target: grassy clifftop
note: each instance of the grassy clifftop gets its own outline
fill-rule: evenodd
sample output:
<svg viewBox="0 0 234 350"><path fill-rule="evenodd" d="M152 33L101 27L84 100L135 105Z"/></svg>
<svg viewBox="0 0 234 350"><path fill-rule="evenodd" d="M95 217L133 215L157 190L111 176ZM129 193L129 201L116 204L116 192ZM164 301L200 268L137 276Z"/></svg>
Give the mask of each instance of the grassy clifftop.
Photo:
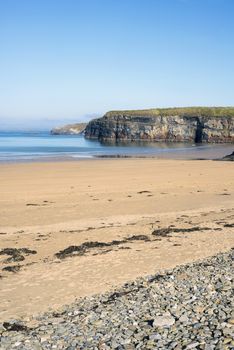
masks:
<svg viewBox="0 0 234 350"><path fill-rule="evenodd" d="M192 117L194 116L217 117L234 117L234 107L179 107L174 108L159 108L155 109L135 110L128 110L110 111L105 114L106 117L111 117L116 115L133 116L188 116Z"/></svg>

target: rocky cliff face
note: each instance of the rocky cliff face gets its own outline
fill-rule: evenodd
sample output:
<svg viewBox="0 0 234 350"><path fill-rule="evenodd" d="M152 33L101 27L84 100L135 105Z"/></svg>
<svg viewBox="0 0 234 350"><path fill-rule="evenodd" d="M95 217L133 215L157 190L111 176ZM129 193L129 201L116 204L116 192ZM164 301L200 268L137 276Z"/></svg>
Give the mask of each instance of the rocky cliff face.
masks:
<svg viewBox="0 0 234 350"><path fill-rule="evenodd" d="M187 112L180 108L178 113L176 109L172 109L170 114L170 108L165 115L165 110L157 110L157 113L152 113L152 110L146 111L138 111L116 112L109 112L101 118L93 120L87 125L84 133L85 137L103 140L137 140L160 141L183 142L201 142L230 143L234 142L234 117L228 113L221 115L215 115L215 113L202 113L202 109L194 109Z"/></svg>
<svg viewBox="0 0 234 350"><path fill-rule="evenodd" d="M77 124L72 124L66 125L62 127L57 127L52 129L51 132L52 135L79 135L83 133L87 124L88 123L75 123Z"/></svg>

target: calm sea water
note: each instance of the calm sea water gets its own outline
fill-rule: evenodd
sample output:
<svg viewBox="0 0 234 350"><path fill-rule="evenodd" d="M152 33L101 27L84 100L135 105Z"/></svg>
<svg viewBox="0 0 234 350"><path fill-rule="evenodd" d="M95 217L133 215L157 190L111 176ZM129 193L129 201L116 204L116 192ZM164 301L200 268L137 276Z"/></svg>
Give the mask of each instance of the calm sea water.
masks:
<svg viewBox="0 0 234 350"><path fill-rule="evenodd" d="M132 156L136 155L141 156L154 156L162 158L214 158L231 153L233 146L229 145L198 145L178 143L152 143L144 142L112 143L100 143L99 141L87 140L81 136L50 135L49 132L0 132L0 162L9 162L22 161L60 159L71 159L94 158L98 156L113 156L117 155L126 156Z"/></svg>

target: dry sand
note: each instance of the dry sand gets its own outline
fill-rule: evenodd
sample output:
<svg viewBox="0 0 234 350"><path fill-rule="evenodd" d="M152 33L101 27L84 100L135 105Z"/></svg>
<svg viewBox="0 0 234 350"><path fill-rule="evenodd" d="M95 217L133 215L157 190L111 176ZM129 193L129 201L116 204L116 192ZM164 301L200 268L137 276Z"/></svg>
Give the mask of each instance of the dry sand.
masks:
<svg viewBox="0 0 234 350"><path fill-rule="evenodd" d="M23 255L25 259L17 262L5 262L9 255L0 255L0 319L18 318L57 308L78 298L107 290L140 276L154 273L162 269L169 268L228 250L234 246L234 168L232 162L193 161L142 159L104 159L91 161L14 164L0 166L0 199L1 203L0 220L0 249L9 248L25 248L36 250L36 254ZM55 257L56 253L72 245L78 246L86 242L96 241L105 243L120 239L125 242L104 247L89 248L83 256L68 257L62 260ZM191 232L172 232L167 235L155 236L151 234L155 229L170 227L176 229L196 229ZM3 270L6 266L20 265L20 271L15 273ZM133 235L146 235L149 240L125 240Z"/></svg>

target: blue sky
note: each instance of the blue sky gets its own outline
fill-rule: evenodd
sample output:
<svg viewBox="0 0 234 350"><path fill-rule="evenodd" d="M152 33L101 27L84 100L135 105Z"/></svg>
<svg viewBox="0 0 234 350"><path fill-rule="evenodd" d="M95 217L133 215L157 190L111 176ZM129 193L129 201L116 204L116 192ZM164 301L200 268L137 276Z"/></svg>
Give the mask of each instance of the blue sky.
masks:
<svg viewBox="0 0 234 350"><path fill-rule="evenodd" d="M90 116L101 115L109 110L120 109L148 108L170 106L213 105L234 105L234 0L228 0L6 0L0 0L0 117L4 123L20 123L23 119L27 122L52 123L70 122L76 120L84 120Z"/></svg>

